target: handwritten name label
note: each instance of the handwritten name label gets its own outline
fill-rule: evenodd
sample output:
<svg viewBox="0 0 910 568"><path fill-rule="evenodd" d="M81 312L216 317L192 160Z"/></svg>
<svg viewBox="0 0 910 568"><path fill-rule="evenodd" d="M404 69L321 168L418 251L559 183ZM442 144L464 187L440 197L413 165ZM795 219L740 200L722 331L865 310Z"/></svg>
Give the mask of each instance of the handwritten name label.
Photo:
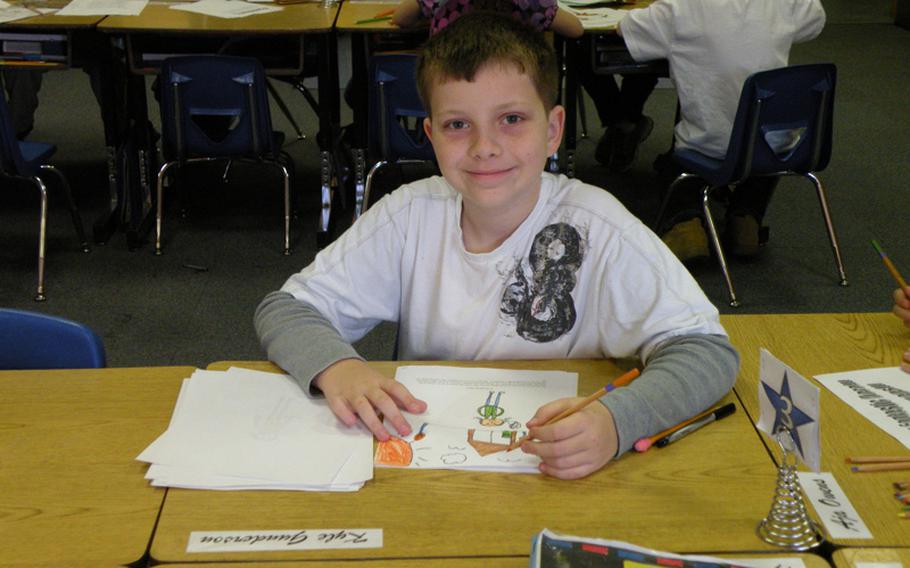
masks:
<svg viewBox="0 0 910 568"><path fill-rule="evenodd" d="M815 473L809 472L796 472L803 490L813 505L830 538L871 539L872 535L843 491L832 474L828 472Z"/></svg>
<svg viewBox="0 0 910 568"><path fill-rule="evenodd" d="M382 548L383 530L379 529L345 528L347 529L298 529L270 531L191 531L187 547L187 553L263 551L302 550L353 548Z"/></svg>

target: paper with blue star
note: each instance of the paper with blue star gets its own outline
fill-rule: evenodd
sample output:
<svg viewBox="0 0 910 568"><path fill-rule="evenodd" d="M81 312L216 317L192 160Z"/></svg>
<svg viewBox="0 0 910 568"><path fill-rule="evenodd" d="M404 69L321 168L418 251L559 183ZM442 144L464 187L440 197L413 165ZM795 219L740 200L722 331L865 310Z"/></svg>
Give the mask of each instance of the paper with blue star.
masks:
<svg viewBox="0 0 910 568"><path fill-rule="evenodd" d="M819 396L819 388L800 375L765 349L760 350L760 380L758 390L760 409L760 418L756 427L774 437L783 429L789 430L799 460L815 472L820 471Z"/></svg>

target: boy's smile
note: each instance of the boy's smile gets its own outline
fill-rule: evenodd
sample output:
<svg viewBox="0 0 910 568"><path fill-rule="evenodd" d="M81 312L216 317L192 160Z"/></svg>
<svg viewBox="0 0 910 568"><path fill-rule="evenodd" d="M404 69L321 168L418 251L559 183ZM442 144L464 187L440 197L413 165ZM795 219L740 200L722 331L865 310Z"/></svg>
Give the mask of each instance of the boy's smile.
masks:
<svg viewBox="0 0 910 568"><path fill-rule="evenodd" d="M463 222L497 223L496 229L512 231L523 221L536 205L540 187L540 177L549 155L556 151L560 143L564 118L563 107L556 106L548 113L531 79L510 63L502 64L494 62L483 67L476 73L474 81L452 80L436 83L432 89L431 102L432 115L424 123L425 131L432 142L440 169L448 182L463 196Z"/></svg>

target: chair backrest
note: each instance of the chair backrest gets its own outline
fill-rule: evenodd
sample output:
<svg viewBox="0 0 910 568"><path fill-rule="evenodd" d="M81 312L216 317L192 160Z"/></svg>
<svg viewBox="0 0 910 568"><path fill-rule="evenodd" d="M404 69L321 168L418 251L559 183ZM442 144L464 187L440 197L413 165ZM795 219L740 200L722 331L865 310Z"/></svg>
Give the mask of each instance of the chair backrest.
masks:
<svg viewBox="0 0 910 568"><path fill-rule="evenodd" d="M159 79L163 153L166 160L178 160L197 157L229 157L275 155L265 75L261 63L253 58L218 55L201 55L169 58L162 63Z"/></svg>
<svg viewBox="0 0 910 568"><path fill-rule="evenodd" d="M101 368L106 366L106 355L102 340L88 327L82 324L61 318L40 313L8 309L0 309L0 369L50 369L73 368Z"/></svg>
<svg viewBox="0 0 910 568"><path fill-rule="evenodd" d="M427 114L418 95L415 76L417 55L410 53L379 53L372 56L370 67L369 92L369 123L368 128L371 148L385 160L392 161L401 159L434 160L435 156L431 143L425 136L422 123Z"/></svg>
<svg viewBox="0 0 910 568"><path fill-rule="evenodd" d="M791 66L759 72L748 77L743 86L725 161L725 172L719 176L727 179L727 183L744 179L750 176L783 172L805 173L823 170L829 162L831 151L833 110L836 79L836 66L830 63Z"/></svg>
<svg viewBox="0 0 910 568"><path fill-rule="evenodd" d="M4 95L0 94L0 171L5 174L14 176L23 175L34 175L28 169L24 161L14 129L10 110Z"/></svg>

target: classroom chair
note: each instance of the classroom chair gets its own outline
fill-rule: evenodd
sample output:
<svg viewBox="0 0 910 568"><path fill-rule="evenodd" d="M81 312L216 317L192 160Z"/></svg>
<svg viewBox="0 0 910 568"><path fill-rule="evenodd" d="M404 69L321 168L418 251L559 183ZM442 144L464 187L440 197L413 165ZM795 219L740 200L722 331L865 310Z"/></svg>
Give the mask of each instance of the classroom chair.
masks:
<svg viewBox="0 0 910 568"><path fill-rule="evenodd" d="M49 143L17 140L13 126L10 112L6 98L0 95L0 173L5 177L31 182L37 187L40 194L40 208L38 242L38 264L37 287L34 301L46 301L45 288L45 260L47 215L48 207L47 186L41 177L50 171L60 180L82 250L86 253L90 251L80 216L67 180L59 170L46 162L56 151L56 146Z"/></svg>
<svg viewBox="0 0 910 568"><path fill-rule="evenodd" d="M160 73L160 110L162 126L162 150L164 161L157 174L156 235L155 254L162 254L163 185L170 169L192 163L225 160L229 165L236 160L248 160L272 165L281 171L284 181L284 255L290 255L290 158L281 151L283 134L272 129L265 76L261 63L253 58L217 55L170 57L163 62Z"/></svg>
<svg viewBox="0 0 910 568"><path fill-rule="evenodd" d="M660 226L671 195L681 181L692 178L702 180L702 207L711 242L726 281L730 306L739 306L708 199L714 191L728 185L733 185L751 176L774 176L797 175L806 177L814 184L834 256L841 287L848 284L824 189L816 174L827 166L831 155L833 110L837 69L831 62L784 67L755 73L746 79L742 90L726 156L722 159L714 159L690 149L674 149L671 158L682 167L683 173L674 180L668 189L655 222L655 228Z"/></svg>
<svg viewBox="0 0 910 568"><path fill-rule="evenodd" d="M47 369L102 368L106 366L106 354L102 340L89 328L83 324L55 316L34 312L0 308L0 370Z"/></svg>
<svg viewBox="0 0 910 568"><path fill-rule="evenodd" d="M423 132L423 120L427 115L417 92L415 74L417 57L416 53L380 53L372 55L368 86L369 111L368 134L371 154L378 157L368 172L363 193L355 195L355 218L369 207L374 179L380 169L391 164L398 166L417 163L435 163L435 155L431 144Z"/></svg>

